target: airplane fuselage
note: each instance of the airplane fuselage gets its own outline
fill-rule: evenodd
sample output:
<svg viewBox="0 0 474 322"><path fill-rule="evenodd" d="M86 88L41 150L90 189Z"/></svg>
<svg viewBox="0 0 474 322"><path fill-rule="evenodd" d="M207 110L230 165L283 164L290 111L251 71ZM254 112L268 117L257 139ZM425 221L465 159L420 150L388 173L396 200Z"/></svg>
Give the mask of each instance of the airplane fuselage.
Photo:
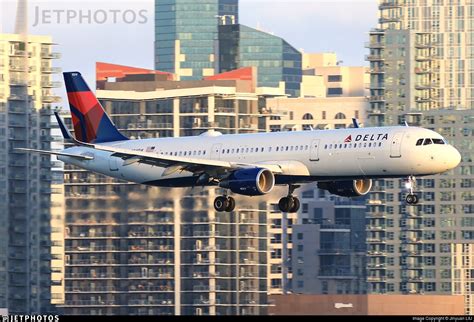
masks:
<svg viewBox="0 0 474 322"><path fill-rule="evenodd" d="M103 144L131 150L151 152L160 155L209 160L222 160L236 163L257 164L264 168L266 164L278 164L282 172L275 175L276 184L292 184L319 181L385 178L412 176L423 176L444 172L456 166L460 160L459 152L434 131L421 128L396 126L398 127L356 128L332 130L225 135L215 132L207 132L200 136L192 137L133 140L108 143ZM173 187L194 186L198 177L193 172L179 171L167 175L166 168L138 163L127 163L109 152L78 146L63 150L68 153L91 156L93 160L80 160L60 155L60 160L88 170L131 182L156 186ZM419 139L432 139L430 144L419 144Z"/></svg>

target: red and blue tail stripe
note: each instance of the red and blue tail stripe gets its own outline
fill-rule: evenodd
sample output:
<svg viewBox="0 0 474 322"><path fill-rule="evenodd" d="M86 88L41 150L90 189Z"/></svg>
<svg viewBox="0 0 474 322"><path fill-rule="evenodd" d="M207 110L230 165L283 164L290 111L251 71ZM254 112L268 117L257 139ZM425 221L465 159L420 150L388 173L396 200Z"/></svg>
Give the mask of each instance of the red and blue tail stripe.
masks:
<svg viewBox="0 0 474 322"><path fill-rule="evenodd" d="M120 133L107 114L79 72L68 72L63 73L69 102L76 139L86 143L101 143L128 140L125 136Z"/></svg>

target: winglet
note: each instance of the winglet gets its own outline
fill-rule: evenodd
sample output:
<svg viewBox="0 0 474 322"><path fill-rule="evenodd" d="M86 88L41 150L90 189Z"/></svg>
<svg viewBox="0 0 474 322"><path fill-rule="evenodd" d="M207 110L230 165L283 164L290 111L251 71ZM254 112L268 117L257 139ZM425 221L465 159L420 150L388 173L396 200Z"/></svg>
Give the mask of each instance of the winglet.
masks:
<svg viewBox="0 0 474 322"><path fill-rule="evenodd" d="M58 112L54 112L57 121L62 134L65 140L71 143L73 143L77 145L84 146L93 147L93 145L88 143L82 142L74 138L74 136L70 133L69 129L65 126L64 122L61 117L60 117Z"/></svg>
<svg viewBox="0 0 474 322"><path fill-rule="evenodd" d="M60 129L63 136L65 140L72 141L73 141L73 137L72 135L65 125L64 122L61 117L60 117L58 112L54 112L54 114L58 123Z"/></svg>
<svg viewBox="0 0 474 322"><path fill-rule="evenodd" d="M352 118L353 124L355 129L356 128L360 128L360 125L357 119L356 118Z"/></svg>

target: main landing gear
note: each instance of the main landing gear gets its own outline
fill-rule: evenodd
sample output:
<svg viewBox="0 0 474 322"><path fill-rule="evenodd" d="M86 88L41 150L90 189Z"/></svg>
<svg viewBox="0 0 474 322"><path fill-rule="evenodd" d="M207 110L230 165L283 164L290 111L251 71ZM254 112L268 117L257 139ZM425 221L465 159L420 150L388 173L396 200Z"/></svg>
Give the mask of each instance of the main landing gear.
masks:
<svg viewBox="0 0 474 322"><path fill-rule="evenodd" d="M216 211L221 212L232 212L235 208L236 204L235 199L229 196L225 195L224 196L220 196L215 199L214 203L214 207Z"/></svg>
<svg viewBox="0 0 474 322"><path fill-rule="evenodd" d="M299 199L293 196L294 190L300 187L301 186L293 185L289 185L289 191L288 196L281 198L279 202L279 207L280 211L287 213L295 213L299 210L300 206L300 202Z"/></svg>
<svg viewBox="0 0 474 322"><path fill-rule="evenodd" d="M406 184L407 190L408 188L410 192L409 193L406 197L406 200L407 204L411 205L415 205L418 204L419 200L419 197L415 194L414 193L414 188L416 184L416 179L414 176L410 176Z"/></svg>

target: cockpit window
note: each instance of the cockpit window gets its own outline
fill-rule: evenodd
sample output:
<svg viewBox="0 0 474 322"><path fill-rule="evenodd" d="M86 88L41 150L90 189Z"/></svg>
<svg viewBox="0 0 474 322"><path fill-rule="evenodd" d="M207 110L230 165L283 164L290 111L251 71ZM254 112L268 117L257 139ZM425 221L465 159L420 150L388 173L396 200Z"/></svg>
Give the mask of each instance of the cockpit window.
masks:
<svg viewBox="0 0 474 322"><path fill-rule="evenodd" d="M424 145L429 145L433 143L431 139L425 139L424 141Z"/></svg>
<svg viewBox="0 0 474 322"><path fill-rule="evenodd" d="M441 144L441 145L445 144L445 141L442 139L432 139L434 144Z"/></svg>
<svg viewBox="0 0 474 322"><path fill-rule="evenodd" d="M416 142L416 146L421 146L423 143L423 139L420 139Z"/></svg>

